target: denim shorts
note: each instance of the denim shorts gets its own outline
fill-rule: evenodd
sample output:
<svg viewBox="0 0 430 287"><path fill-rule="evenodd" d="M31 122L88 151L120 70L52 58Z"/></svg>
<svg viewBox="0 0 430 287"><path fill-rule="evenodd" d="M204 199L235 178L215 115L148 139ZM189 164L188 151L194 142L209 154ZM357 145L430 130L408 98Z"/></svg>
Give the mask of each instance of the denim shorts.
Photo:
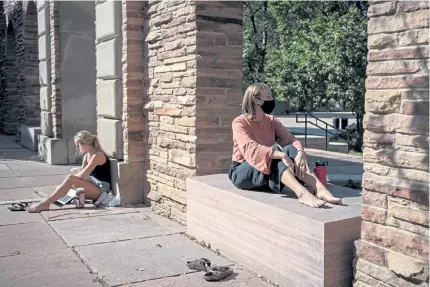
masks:
<svg viewBox="0 0 430 287"><path fill-rule="evenodd" d="M109 192L111 189L110 183L103 181L98 180L98 179L93 176L89 176L88 175L87 180L93 183L98 186L100 193L107 192Z"/></svg>
<svg viewBox="0 0 430 287"><path fill-rule="evenodd" d="M233 184L240 189L249 190L263 188L267 186L273 191L278 193L282 192L284 185L281 181L282 174L288 167L284 164L282 160L276 159L272 159L271 164L271 171L269 175L264 174L253 167L245 161L241 162L232 162L229 169L229 177ZM287 146L281 149L294 161L294 157L297 152L293 146ZM273 148L279 151L282 150L275 144ZM296 177L299 183L303 184L305 183Z"/></svg>

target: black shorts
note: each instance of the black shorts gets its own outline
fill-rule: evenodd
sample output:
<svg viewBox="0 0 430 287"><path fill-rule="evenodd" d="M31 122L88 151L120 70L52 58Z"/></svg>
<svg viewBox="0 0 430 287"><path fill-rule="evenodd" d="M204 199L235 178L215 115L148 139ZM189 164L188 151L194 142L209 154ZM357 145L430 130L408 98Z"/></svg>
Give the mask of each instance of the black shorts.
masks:
<svg viewBox="0 0 430 287"><path fill-rule="evenodd" d="M232 162L229 169L229 177L232 182L236 187L240 189L249 190L263 188L268 186L271 190L278 193L282 191L285 185L281 181L282 173L288 168L282 161L278 159L272 159L271 167L271 171L269 175L264 174L253 167L249 163L245 161L241 162ZM294 158L292 155L297 152L294 147L288 145L281 150L287 153L294 163ZM280 150L278 146L274 144L273 148ZM302 185L304 182L297 178L297 179Z"/></svg>

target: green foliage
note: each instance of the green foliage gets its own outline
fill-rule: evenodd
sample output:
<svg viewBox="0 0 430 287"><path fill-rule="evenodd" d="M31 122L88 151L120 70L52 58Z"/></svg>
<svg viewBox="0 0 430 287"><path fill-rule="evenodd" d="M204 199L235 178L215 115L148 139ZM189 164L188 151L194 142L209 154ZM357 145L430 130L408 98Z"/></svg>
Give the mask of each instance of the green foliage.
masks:
<svg viewBox="0 0 430 287"><path fill-rule="evenodd" d="M367 20L366 15L367 3L362 1L355 2L349 1L324 2L320 1L305 2L301 1L247 1L245 7L245 34L244 57L245 61L244 76L244 84L257 81L264 81L269 84L276 98L290 101L297 111L331 110L336 109L356 112L359 123L359 130L364 110L364 104L367 46Z"/></svg>

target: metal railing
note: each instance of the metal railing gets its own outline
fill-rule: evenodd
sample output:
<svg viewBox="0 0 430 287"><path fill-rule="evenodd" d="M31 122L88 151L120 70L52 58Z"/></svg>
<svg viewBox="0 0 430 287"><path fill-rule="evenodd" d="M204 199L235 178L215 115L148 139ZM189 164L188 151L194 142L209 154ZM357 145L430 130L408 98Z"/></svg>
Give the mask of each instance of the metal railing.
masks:
<svg viewBox="0 0 430 287"><path fill-rule="evenodd" d="M304 123L305 125L305 148L307 147L308 125L309 124L310 124L320 129L325 131L325 150L328 150L328 134L334 135L335 136L339 136L339 134L345 135L346 137L348 149L347 149L349 154L350 149L350 145L351 135L346 131L337 128L332 125L331 125L315 116L309 113L296 113L296 123ZM304 115L304 121L300 121L299 118L300 115ZM328 127L330 127L335 130L338 132L333 132L328 129ZM319 122L324 125L325 125L325 128L318 125ZM311 118L310 120L307 118ZM315 122L312 121L315 120Z"/></svg>

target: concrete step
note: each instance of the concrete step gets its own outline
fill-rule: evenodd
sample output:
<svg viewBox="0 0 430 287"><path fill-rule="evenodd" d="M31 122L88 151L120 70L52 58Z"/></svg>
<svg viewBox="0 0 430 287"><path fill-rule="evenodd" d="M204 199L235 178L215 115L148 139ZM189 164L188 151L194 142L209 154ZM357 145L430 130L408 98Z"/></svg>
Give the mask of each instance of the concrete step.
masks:
<svg viewBox="0 0 430 287"><path fill-rule="evenodd" d="M329 142L328 149L329 151L343 153L348 153L348 144L345 142Z"/></svg>
<svg viewBox="0 0 430 287"><path fill-rule="evenodd" d="M313 135L308 135L307 138L307 142L306 147L315 149L326 150L326 140L325 136ZM330 136L328 139L328 151L343 153L348 153L348 146L346 142L331 142ZM305 143L305 136L303 135L295 135L296 138L301 141L304 146Z"/></svg>
<svg viewBox="0 0 430 287"><path fill-rule="evenodd" d="M352 277L353 242L360 237L361 211L361 202L359 191L329 184L328 188L333 194L344 198L344 206L329 205L327 209L318 209L305 206L299 203L292 193L282 194L240 190L232 185L226 174L218 174L187 179L187 233L198 240L210 244L211 248L244 265L280 286L295 286L299 287L320 286L350 286Z"/></svg>

